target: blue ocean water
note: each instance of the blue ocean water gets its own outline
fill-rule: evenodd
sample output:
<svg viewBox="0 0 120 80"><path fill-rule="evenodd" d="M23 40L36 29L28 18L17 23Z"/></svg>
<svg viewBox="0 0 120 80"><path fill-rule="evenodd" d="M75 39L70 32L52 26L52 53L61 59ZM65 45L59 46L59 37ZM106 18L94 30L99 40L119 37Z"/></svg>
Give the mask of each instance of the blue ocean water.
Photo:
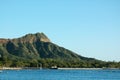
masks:
<svg viewBox="0 0 120 80"><path fill-rule="evenodd" d="M0 80L120 80L120 70L53 70L47 69L49 70L5 70L0 73Z"/></svg>

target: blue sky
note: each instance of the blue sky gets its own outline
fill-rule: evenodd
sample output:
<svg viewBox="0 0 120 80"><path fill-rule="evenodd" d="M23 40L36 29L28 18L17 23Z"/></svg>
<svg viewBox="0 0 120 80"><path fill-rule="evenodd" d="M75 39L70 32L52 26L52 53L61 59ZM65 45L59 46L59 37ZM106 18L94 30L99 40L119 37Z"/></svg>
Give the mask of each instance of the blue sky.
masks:
<svg viewBox="0 0 120 80"><path fill-rule="evenodd" d="M26 34L30 33L43 32L50 38L52 42L71 50L83 56L89 57L93 57L98 59L107 61L111 61L115 60L116 61L120 61L120 4L120 0L0 0L0 38L15 38L20 37Z"/></svg>

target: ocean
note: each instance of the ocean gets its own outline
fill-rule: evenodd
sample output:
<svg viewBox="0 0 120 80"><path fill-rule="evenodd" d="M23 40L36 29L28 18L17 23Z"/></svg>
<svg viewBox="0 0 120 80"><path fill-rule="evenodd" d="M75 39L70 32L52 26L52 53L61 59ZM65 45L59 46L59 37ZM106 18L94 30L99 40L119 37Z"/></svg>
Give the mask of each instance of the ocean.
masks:
<svg viewBox="0 0 120 80"><path fill-rule="evenodd" d="M45 69L41 70L43 69L39 69L37 70L4 70L1 72L0 73L0 80L120 80L120 70L57 70L47 69L43 70Z"/></svg>

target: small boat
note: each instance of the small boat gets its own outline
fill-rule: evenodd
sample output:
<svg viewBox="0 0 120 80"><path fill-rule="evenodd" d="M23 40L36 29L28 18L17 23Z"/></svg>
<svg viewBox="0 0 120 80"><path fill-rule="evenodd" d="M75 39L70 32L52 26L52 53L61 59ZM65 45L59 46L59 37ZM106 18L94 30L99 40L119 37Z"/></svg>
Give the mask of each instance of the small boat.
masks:
<svg viewBox="0 0 120 80"><path fill-rule="evenodd" d="M49 69L58 69L58 67L57 66L53 66Z"/></svg>

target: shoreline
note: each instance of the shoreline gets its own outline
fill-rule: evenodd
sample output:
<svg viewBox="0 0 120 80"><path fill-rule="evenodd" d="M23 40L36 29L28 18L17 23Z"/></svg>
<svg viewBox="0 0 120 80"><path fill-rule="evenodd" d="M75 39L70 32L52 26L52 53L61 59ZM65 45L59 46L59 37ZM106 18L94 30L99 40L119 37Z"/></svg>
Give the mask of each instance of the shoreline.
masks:
<svg viewBox="0 0 120 80"><path fill-rule="evenodd" d="M21 70L23 68L19 67L0 67L0 70Z"/></svg>
<svg viewBox="0 0 120 80"><path fill-rule="evenodd" d="M58 68L58 70L120 70L120 68Z"/></svg>
<svg viewBox="0 0 120 80"><path fill-rule="evenodd" d="M60 67L56 68L48 68L34 67L0 67L0 70L20 70L27 69L25 70L29 69L33 70L32 69L34 70L35 69L49 69L62 70L120 70L120 68L58 68Z"/></svg>
<svg viewBox="0 0 120 80"><path fill-rule="evenodd" d="M0 67L0 70L17 70L30 69L43 69L39 67Z"/></svg>

